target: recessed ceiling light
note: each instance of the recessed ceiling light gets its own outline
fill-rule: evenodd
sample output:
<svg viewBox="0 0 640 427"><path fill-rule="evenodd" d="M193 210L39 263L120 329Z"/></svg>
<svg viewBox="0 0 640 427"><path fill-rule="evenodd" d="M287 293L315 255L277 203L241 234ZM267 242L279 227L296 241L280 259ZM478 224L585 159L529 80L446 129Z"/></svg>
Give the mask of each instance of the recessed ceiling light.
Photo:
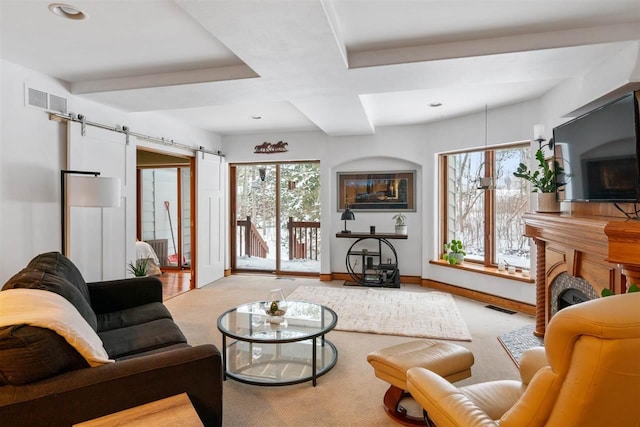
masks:
<svg viewBox="0 0 640 427"><path fill-rule="evenodd" d="M433 102L428 105L431 107L438 107L442 106L442 103L438 102Z"/></svg>
<svg viewBox="0 0 640 427"><path fill-rule="evenodd" d="M84 20L88 18L88 15L76 7L71 5L59 3L53 3L48 6L49 10L56 15L67 19L74 20Z"/></svg>
<svg viewBox="0 0 640 427"><path fill-rule="evenodd" d="M255 120L259 120L262 119L262 116L258 115L252 115L251 118Z"/></svg>

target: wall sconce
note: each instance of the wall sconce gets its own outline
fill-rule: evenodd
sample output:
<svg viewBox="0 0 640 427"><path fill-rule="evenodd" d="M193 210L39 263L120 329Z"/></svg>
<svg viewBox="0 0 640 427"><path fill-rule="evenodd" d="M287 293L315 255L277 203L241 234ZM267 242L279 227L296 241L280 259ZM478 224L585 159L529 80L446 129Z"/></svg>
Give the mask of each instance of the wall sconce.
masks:
<svg viewBox="0 0 640 427"><path fill-rule="evenodd" d="M67 237L66 233L67 213L68 206L89 207L119 207L121 196L121 186L119 178L111 177L100 177L100 172L67 170L61 170L61 212L62 254L67 256Z"/></svg>
<svg viewBox="0 0 640 427"><path fill-rule="evenodd" d="M534 141L538 142L539 146L539 150L540 150L545 147L549 147L549 150L553 150L554 146L554 141L552 137L547 144L543 144L546 140L544 137L544 125L540 124L536 124L535 126L534 124Z"/></svg>
<svg viewBox="0 0 640 427"><path fill-rule="evenodd" d="M342 233L346 234L350 234L352 232L351 231L347 229L346 221L351 220L355 220L355 216L353 212L350 210L348 206L346 206L341 216L341 220L345 221L344 231L343 229Z"/></svg>

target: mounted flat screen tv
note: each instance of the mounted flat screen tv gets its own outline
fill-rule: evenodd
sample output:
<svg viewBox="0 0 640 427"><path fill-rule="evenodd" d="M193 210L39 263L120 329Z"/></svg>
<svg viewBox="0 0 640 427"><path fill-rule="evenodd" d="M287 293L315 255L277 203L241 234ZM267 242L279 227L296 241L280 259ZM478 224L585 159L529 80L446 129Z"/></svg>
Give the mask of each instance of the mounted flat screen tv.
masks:
<svg viewBox="0 0 640 427"><path fill-rule="evenodd" d="M638 117L638 99L640 92L631 93L572 120L553 129L554 147L554 155L557 163L564 171L557 175L558 189L558 199L562 201L621 202L640 202L640 167L638 157L640 142L640 121Z"/></svg>

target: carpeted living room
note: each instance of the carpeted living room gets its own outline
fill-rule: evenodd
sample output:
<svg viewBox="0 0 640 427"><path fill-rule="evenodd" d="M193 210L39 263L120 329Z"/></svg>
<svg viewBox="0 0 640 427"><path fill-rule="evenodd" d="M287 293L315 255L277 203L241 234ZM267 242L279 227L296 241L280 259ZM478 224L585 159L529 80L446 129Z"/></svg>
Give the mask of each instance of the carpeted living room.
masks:
<svg viewBox="0 0 640 427"><path fill-rule="evenodd" d="M367 354L385 347L422 338L405 335L401 326L395 334L378 334L374 332L353 332L341 330L339 313L337 327L325 336L337 346L338 359L334 368L319 378L315 388L310 382L280 387L267 387L250 385L227 379L224 384L224 425L231 426L259 425L264 426L392 426L398 424L387 415L383 406L383 397L389 384L375 377L373 368L367 361ZM270 276L237 274L227 277L203 288L193 290L170 299L165 303L191 344L212 343L221 348L221 335L216 326L217 316L232 307L266 298L270 289L281 288L287 297L301 288L310 288L320 295L330 292L365 292L406 294L407 298L439 292L417 285L403 284L399 290L385 289L355 289L343 286L344 281L322 282L316 279L295 277L274 278ZM485 304L462 297L442 294L453 299L453 319L458 320L469 335L450 342L472 350L475 360L470 378L456 383L458 385L495 380L519 378L517 366L497 339L500 335L535 323L532 316L519 313L512 314L487 308ZM420 406L409 400L403 403L416 417L421 415ZM394 306L390 306L387 318L393 318ZM409 324L419 322L408 313Z"/></svg>
<svg viewBox="0 0 640 427"><path fill-rule="evenodd" d="M161 0L127 1L79 0L74 5L43 0L0 0L0 425L12 427L184 426L395 426L640 426L640 411L633 411L640 385L640 291L640 31L640 0Z"/></svg>

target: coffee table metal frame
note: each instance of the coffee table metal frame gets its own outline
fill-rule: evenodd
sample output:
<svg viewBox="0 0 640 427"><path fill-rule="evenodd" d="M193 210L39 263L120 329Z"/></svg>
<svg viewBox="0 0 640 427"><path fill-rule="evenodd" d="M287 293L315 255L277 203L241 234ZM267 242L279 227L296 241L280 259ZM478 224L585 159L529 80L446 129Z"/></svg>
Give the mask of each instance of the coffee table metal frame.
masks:
<svg viewBox="0 0 640 427"><path fill-rule="evenodd" d="M251 316L260 316L266 319L266 315L257 312L255 307L260 307L263 302L256 302L242 305L228 310L218 317L217 326L222 335L223 378L229 377L240 382L254 385L267 386L279 386L296 384L312 380L313 386L317 385L317 378L323 375L332 369L337 361L338 352L334 344L325 338L325 334L335 328L337 321L337 314L331 309L319 304L296 301L289 301L290 308L296 304L307 304L319 307L321 313L318 327L305 332L298 329L291 335L284 333L289 331L287 316L282 324L273 324L268 326L273 330L265 329L266 323L261 327L254 327L251 320ZM262 381L253 380L248 376L243 376L242 371L234 372L228 369L228 353L232 347L241 343L275 345L282 345L299 343L307 340L311 340L311 375L288 380L271 379ZM231 315L237 314L239 309L249 317L245 327L232 330L225 326ZM318 369L317 362L318 340L324 357L324 350L328 346L330 360ZM329 322L325 324L325 314L329 314ZM227 337L236 340L227 345ZM283 361L276 358L271 362L278 363ZM267 332L275 333L274 337ZM288 313L294 311L290 309Z"/></svg>

